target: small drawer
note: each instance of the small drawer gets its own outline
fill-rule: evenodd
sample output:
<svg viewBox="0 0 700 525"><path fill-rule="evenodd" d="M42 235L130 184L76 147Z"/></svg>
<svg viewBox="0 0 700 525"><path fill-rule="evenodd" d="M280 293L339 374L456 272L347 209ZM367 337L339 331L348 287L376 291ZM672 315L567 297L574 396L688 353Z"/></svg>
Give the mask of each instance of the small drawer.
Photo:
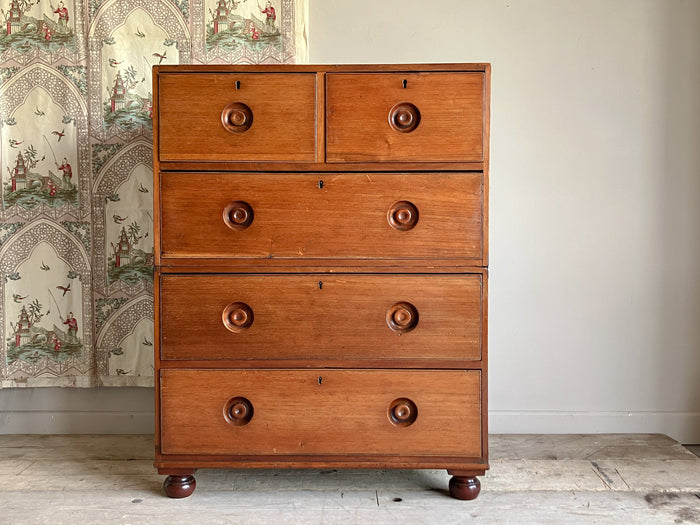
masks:
<svg viewBox="0 0 700 525"><path fill-rule="evenodd" d="M397 162L481 162L484 156L485 82L484 74L476 72L416 72L410 73L329 73L326 77L326 157L328 162L392 161Z"/></svg>
<svg viewBox="0 0 700 525"><path fill-rule="evenodd" d="M161 73L159 77L158 122L159 144L159 157L161 161L295 161L314 162L316 158L316 79L315 74L205 73Z"/></svg>
<svg viewBox="0 0 700 525"><path fill-rule="evenodd" d="M340 363L345 360L395 363L404 360L422 363L427 367L440 368L439 361L475 361L480 359L483 339L483 301L485 293L482 273L472 274L410 275L369 275L347 274L196 275L164 274L160 280L160 312L161 358L168 360L311 360Z"/></svg>
<svg viewBox="0 0 700 525"><path fill-rule="evenodd" d="M481 457L481 384L479 371L327 370L254 370L226 371L169 369L161 371L160 396L160 414L161 452L165 454L190 454L251 456L358 455L447 456L465 458Z"/></svg>
<svg viewBox="0 0 700 525"><path fill-rule="evenodd" d="M281 259L307 260L332 259L378 260L401 259L440 261L450 259L466 260L472 265L480 265L484 257L484 207L482 173L347 174L197 173L169 172L160 174L161 208L161 258L184 264L191 258Z"/></svg>

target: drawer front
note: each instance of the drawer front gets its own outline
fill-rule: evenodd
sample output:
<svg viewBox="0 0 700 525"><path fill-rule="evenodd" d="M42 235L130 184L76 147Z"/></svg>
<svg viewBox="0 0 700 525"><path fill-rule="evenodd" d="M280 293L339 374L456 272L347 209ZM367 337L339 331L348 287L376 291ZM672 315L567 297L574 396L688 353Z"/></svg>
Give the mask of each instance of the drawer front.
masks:
<svg viewBox="0 0 700 525"><path fill-rule="evenodd" d="M424 361L428 367L439 368L438 360L478 360L481 356L483 321L483 297L482 274L436 275L358 275L354 274L190 275L165 274L160 277L160 315L161 355L163 359L220 360L321 360L325 362L349 360L387 360L389 366L403 359Z"/></svg>
<svg viewBox="0 0 700 525"><path fill-rule="evenodd" d="M484 148L484 74L472 72L430 72L424 73L330 73L326 75L327 97L326 111L327 119L326 155L329 162L391 161L454 162L483 161Z"/></svg>
<svg viewBox="0 0 700 525"><path fill-rule="evenodd" d="M207 73L165 74L159 76L158 124L160 161L299 161L314 162L316 158L316 78L314 74Z"/></svg>
<svg viewBox="0 0 700 525"><path fill-rule="evenodd" d="M162 370L160 392L161 452L165 454L288 455L394 455L480 457L481 451L480 371L324 370L252 370L230 371L195 370Z"/></svg>
<svg viewBox="0 0 700 525"><path fill-rule="evenodd" d="M369 174L253 174L168 172L160 175L161 205L161 254L164 259L195 257L215 258L292 259L469 259L480 262L484 254L482 173L404 174L373 173Z"/></svg>

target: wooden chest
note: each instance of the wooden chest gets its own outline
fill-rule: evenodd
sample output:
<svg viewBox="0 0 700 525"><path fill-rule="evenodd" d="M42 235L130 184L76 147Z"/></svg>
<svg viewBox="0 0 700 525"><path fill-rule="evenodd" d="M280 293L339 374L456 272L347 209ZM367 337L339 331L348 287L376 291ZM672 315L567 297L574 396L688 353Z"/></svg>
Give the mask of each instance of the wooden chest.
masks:
<svg viewBox="0 0 700 525"><path fill-rule="evenodd" d="M445 468L451 473L450 494L461 499L473 499L480 491L478 477L487 470L487 341L488 169L490 66L486 64L433 64L427 65L321 66L157 66L154 71L154 165L156 296L156 468L168 476L164 485L168 497L185 497L194 491L196 468Z"/></svg>

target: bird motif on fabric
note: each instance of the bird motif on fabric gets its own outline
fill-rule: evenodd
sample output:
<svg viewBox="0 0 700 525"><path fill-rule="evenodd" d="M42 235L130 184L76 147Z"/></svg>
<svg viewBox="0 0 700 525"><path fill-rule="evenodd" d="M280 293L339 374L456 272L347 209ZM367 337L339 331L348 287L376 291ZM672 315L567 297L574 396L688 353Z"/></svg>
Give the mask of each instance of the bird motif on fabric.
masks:
<svg viewBox="0 0 700 525"><path fill-rule="evenodd" d="M167 58L167 49L163 54L155 53L153 53L153 56L159 58L159 60L158 64L161 64L163 60Z"/></svg>

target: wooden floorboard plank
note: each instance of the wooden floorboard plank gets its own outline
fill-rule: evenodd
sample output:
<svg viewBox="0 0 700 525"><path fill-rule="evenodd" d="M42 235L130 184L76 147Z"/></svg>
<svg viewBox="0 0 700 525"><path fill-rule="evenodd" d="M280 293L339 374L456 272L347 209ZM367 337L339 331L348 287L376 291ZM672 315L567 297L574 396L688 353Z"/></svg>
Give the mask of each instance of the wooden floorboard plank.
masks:
<svg viewBox="0 0 700 525"><path fill-rule="evenodd" d="M303 523L416 523L580 524L584 523L627 524L700 523L700 459L666 436L652 435L547 435L491 436L492 457L491 469L482 479L482 493L476 501L464 502L450 498L447 491L448 474L443 470L373 470L301 469L229 470L203 469L197 472L197 491L189 498L174 501L163 496L162 478L153 467L153 436L0 436L0 500L1 522L15 524L167 523L187 521L193 523L253 523L281 525Z"/></svg>
<svg viewBox="0 0 700 525"><path fill-rule="evenodd" d="M350 493L294 491L252 493L238 499L235 493L203 492L182 500L169 500L153 494L125 491L112 493L100 491L84 491L68 499L63 493L38 491L32 492L19 491L2 498L4 522L13 524L114 523L145 523L154 524L180 522L216 524L223 523L273 523L277 525L305 523L337 523L350 524L383 523L422 524L429 523L452 524L464 523L513 524L533 523L544 524L579 524L583 523L628 524L697 523L700 518L696 496L689 493L583 492L485 492L476 500L469 502L454 501L441 492L409 492L396 497L395 492L378 494L372 491L357 491Z"/></svg>
<svg viewBox="0 0 700 525"><path fill-rule="evenodd" d="M593 461L608 459L681 459L694 460L693 455L681 444L667 436L659 434L505 434L489 436L490 454L492 459L547 459L551 460L572 459L587 459Z"/></svg>

